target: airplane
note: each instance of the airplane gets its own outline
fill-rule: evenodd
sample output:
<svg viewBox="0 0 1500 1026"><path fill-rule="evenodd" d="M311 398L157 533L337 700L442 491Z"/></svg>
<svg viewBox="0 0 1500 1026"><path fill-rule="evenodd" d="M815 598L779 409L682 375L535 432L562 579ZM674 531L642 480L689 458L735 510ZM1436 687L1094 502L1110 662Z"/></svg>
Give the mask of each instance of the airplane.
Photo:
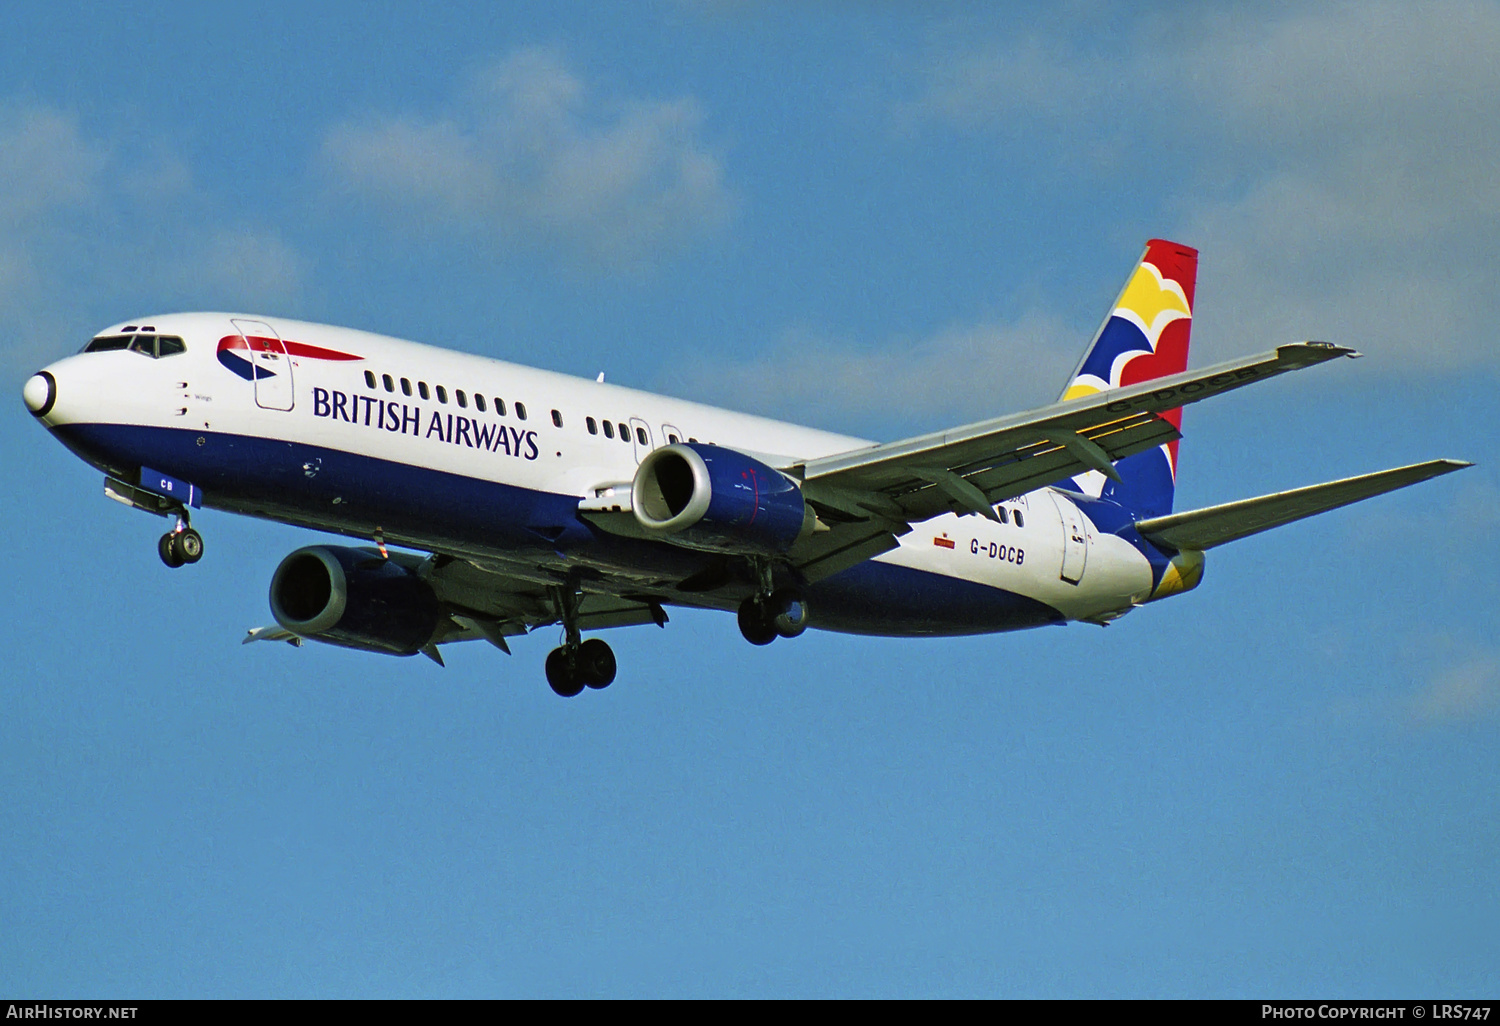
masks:
<svg viewBox="0 0 1500 1026"><path fill-rule="evenodd" d="M107 497L173 521L157 548L169 568L197 562L205 550L191 514L205 506L364 540L362 546L308 545L289 554L273 572L269 601L276 625L250 630L244 641L315 642L443 662L439 645L480 638L509 654L509 639L560 623L564 641L545 657L545 678L561 697L610 685L617 661L598 629L668 622L667 606L734 611L744 639L759 646L814 628L875 636L946 636L998 632L1078 621L1105 625L1137 607L1199 586L1209 548L1472 465L1446 458L1180 513L1172 511L1182 407L1288 372L1359 354L1328 342L1299 342L1199 370L1187 370L1198 252L1182 244L1151 239L1055 404L882 444L515 364L361 331L236 313L180 313L119 322L24 382L23 402L60 443L104 474Z"/></svg>

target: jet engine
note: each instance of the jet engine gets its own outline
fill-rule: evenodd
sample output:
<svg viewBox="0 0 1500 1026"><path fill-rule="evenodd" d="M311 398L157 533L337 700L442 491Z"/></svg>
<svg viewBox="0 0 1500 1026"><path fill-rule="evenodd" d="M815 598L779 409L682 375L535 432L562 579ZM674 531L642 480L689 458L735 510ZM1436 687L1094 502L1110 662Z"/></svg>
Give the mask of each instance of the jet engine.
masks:
<svg viewBox="0 0 1500 1026"><path fill-rule="evenodd" d="M442 615L433 588L410 569L371 550L332 546L309 546L293 552L276 569L270 588L270 607L279 625L305 638L356 649L406 656L415 654L432 641Z"/></svg>
<svg viewBox="0 0 1500 1026"><path fill-rule="evenodd" d="M670 445L654 450L643 459L632 482L631 503L635 518L647 532L674 544L705 551L756 554L784 554L801 538L811 533L817 518L804 501L799 486L788 476L742 453L722 447L689 442Z"/></svg>

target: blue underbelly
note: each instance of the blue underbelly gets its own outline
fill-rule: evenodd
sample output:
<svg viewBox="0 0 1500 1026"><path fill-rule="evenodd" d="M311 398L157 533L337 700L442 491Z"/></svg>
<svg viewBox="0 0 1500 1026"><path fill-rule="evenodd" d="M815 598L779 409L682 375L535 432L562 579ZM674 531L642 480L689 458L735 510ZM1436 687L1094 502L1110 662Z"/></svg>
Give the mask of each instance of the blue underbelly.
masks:
<svg viewBox="0 0 1500 1026"><path fill-rule="evenodd" d="M388 539L432 551L533 554L540 564L584 554L595 565L616 565L635 577L658 574L664 583L687 580L724 562L720 557L663 543L616 537L593 529L576 517L577 498L327 448L254 437L185 429L99 424L75 424L52 429L62 442L86 461L131 483L142 464L198 485L209 507L365 538L378 527ZM978 583L882 562L868 561L810 586L808 593L812 627L871 635L960 635L1020 629L1062 622L1062 614L1036 600ZM733 608L739 597L682 594L667 584L660 601Z"/></svg>

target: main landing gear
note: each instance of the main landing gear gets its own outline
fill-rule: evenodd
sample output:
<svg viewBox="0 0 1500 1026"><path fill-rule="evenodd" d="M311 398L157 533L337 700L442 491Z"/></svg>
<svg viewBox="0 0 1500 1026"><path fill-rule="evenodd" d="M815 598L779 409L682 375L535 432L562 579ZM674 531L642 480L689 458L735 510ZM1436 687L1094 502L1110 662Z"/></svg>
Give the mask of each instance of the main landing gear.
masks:
<svg viewBox="0 0 1500 1026"><path fill-rule="evenodd" d="M576 697L584 688L603 689L614 681L617 667L615 657L609 645L601 639L580 640L576 614L579 596L576 585L553 588L553 598L565 631L565 643L550 652L545 663L545 671L548 682L554 692L563 697Z"/></svg>
<svg viewBox="0 0 1500 1026"><path fill-rule="evenodd" d="M771 564L757 562L756 569L760 582L760 592L743 601L738 611L738 624L742 634L752 645L763 646L769 644L778 637L793 638L804 632L808 624L808 611L806 601L800 590L792 587L773 588Z"/></svg>
<svg viewBox="0 0 1500 1026"><path fill-rule="evenodd" d="M177 522L173 529L161 537L158 543L158 552L164 564L170 568L176 568L199 561L203 557L204 543L201 535L189 525L186 510L177 514Z"/></svg>
<svg viewBox="0 0 1500 1026"><path fill-rule="evenodd" d="M610 646L601 639L591 638L573 647L566 644L553 649L546 659L545 668L548 683L557 695L572 698L582 692L585 686L600 690L613 682L616 674L616 660Z"/></svg>

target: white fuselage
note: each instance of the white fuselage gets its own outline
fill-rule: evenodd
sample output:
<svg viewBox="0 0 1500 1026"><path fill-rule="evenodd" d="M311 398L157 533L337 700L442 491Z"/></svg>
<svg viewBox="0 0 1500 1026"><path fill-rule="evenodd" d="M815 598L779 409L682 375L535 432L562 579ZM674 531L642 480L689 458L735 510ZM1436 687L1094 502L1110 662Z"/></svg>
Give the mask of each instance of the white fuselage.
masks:
<svg viewBox="0 0 1500 1026"><path fill-rule="evenodd" d="M362 459L438 475L413 477L412 489L431 489L434 525L464 499L429 481L485 482L572 504L605 486L630 482L642 457L656 447L688 439L736 449L775 467L870 446L868 441L613 385L345 328L221 313L192 313L131 322L185 340L186 352L154 358L125 350L83 353L51 365L57 397L42 421L82 456L118 476L181 452L216 459L214 480L202 481L206 504L368 538L378 528L387 540L433 551L457 551L504 567L515 554L517 531L539 527L531 523L424 529L407 496L388 496L401 509L382 509L382 496L360 490ZM1153 586L1150 563L1130 542L1097 528L1066 493L1046 487L1002 503L1006 523L949 514L919 524L876 562L999 590L1043 604L1068 619L1107 619L1147 599ZM230 481L275 459L293 461L299 470L269 495L236 496ZM265 327L287 343L287 352L257 354L225 346L233 337L253 337ZM602 564L628 574L629 548L611 553ZM160 451L132 452L142 439L177 439ZM251 359L277 371L272 377L243 373ZM683 593L671 602L713 605ZM927 629L913 633L968 633L974 625L949 631ZM637 582L657 571L643 566Z"/></svg>

